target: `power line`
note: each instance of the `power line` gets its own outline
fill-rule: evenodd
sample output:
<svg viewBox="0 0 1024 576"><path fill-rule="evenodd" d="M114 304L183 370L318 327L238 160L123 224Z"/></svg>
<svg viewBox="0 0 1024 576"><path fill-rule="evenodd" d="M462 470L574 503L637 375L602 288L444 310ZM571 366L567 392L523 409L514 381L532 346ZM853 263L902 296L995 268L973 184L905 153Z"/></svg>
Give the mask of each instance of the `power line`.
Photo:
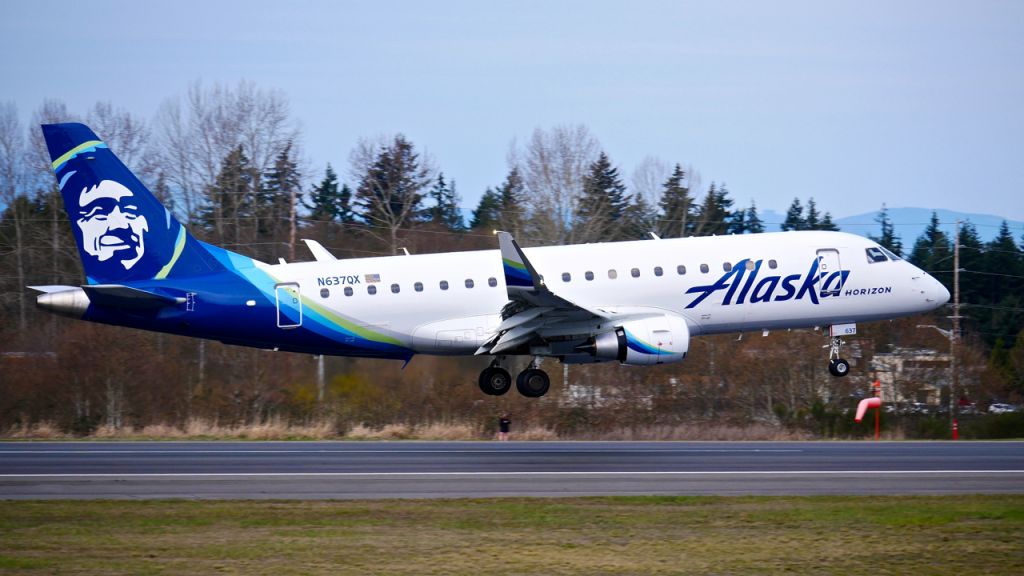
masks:
<svg viewBox="0 0 1024 576"><path fill-rule="evenodd" d="M968 273L973 274L993 276L1013 278L1024 279L1024 276L1020 275L1008 274L991 272L987 272L961 269L961 273Z"/></svg>
<svg viewBox="0 0 1024 576"><path fill-rule="evenodd" d="M965 307L980 308L1008 311L1020 312L1024 312L1024 308L1018 307L1011 307L990 305L978 304L965 304L960 305Z"/></svg>

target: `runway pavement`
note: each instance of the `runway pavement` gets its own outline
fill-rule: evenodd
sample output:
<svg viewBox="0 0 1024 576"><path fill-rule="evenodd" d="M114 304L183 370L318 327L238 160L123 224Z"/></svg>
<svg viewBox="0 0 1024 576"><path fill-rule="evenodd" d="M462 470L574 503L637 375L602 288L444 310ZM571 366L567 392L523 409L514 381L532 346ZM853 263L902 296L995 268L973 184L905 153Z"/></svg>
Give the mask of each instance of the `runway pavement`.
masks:
<svg viewBox="0 0 1024 576"><path fill-rule="evenodd" d="M1024 493L1024 442L864 442L651 442L101 442L0 442L0 499L85 498L290 498L325 499L442 497L636 495L843 494Z"/></svg>

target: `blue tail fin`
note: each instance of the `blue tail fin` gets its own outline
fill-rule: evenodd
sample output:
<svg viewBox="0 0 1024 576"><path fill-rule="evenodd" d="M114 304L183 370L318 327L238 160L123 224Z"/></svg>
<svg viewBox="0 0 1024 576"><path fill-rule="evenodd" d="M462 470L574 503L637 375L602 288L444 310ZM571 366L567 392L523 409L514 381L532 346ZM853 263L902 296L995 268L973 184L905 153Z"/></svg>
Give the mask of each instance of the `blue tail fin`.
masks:
<svg viewBox="0 0 1024 576"><path fill-rule="evenodd" d="M208 273L218 268L216 261L86 125L75 123L43 125L42 129L89 284L121 283L128 281L190 276Z"/></svg>

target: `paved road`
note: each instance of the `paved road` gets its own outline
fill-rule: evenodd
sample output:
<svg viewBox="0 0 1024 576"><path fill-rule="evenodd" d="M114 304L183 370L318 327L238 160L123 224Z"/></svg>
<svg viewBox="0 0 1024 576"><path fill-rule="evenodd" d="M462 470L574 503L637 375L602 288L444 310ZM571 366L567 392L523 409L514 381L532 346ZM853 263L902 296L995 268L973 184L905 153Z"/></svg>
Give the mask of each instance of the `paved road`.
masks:
<svg viewBox="0 0 1024 576"><path fill-rule="evenodd" d="M0 444L0 499L51 498L368 498L613 495L662 494L907 494L1024 492L1024 442L800 442L786 443L594 442L510 443L444 442L6 442Z"/></svg>

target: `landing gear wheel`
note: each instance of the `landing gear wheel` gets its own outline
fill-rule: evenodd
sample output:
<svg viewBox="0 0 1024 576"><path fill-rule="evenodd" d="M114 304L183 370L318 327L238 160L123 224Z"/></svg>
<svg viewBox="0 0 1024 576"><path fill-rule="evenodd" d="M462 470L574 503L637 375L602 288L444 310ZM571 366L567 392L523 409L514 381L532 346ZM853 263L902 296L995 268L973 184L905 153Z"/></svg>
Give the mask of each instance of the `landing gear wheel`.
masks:
<svg viewBox="0 0 1024 576"><path fill-rule="evenodd" d="M841 358L830 360L829 366L829 370L832 375L836 377L843 377L848 374L850 369L848 361Z"/></svg>
<svg viewBox="0 0 1024 576"><path fill-rule="evenodd" d="M839 336L830 336L830 343L824 346L829 349L829 372L836 377L843 377L849 374L850 367L848 361L840 357L840 348L845 344Z"/></svg>
<svg viewBox="0 0 1024 576"><path fill-rule="evenodd" d="M512 379L508 371L500 367L495 366L491 366L482 371L479 378L479 386L482 392L488 395L497 396L505 394L511 387Z"/></svg>
<svg viewBox="0 0 1024 576"><path fill-rule="evenodd" d="M550 385L550 379L546 372L542 370L534 368L528 368L519 374L516 381L517 389L521 395L531 398L538 398L543 396L548 392Z"/></svg>

